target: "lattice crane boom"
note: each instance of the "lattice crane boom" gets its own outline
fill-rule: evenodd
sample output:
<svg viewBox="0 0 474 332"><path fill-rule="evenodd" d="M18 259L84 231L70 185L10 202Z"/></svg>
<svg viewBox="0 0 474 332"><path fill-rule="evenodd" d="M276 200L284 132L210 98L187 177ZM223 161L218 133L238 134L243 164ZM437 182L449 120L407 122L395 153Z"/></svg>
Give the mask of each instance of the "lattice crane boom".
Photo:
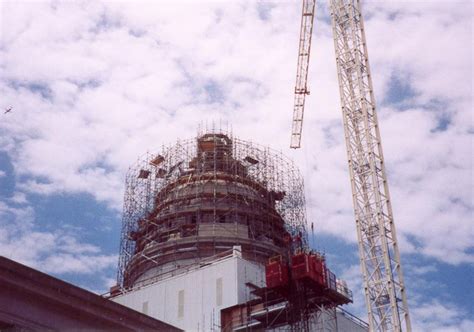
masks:
<svg viewBox="0 0 474 332"><path fill-rule="evenodd" d="M370 331L412 331L407 302L396 233L383 155L368 57L363 18L361 14L360 0L330 0L333 34L344 129L357 231L360 261L362 271ZM307 66L301 90L295 90L295 106L291 147L300 147L301 127L306 88ZM302 96L302 103L297 103L298 96ZM300 72L300 58L297 65ZM304 60L309 61L309 54Z"/></svg>
<svg viewBox="0 0 474 332"><path fill-rule="evenodd" d="M305 101L305 96L310 93L307 86L307 82L311 45L311 41L315 10L315 0L303 0L302 16L300 33L298 57L294 103L291 140L290 148L300 148L301 142L302 127Z"/></svg>
<svg viewBox="0 0 474 332"><path fill-rule="evenodd" d="M410 331L411 327L400 260L399 252L385 168L369 63L363 20L360 8L360 0L331 0L331 11L334 42L344 128L358 238L360 258L364 281L366 302L369 316L369 326L372 331Z"/></svg>

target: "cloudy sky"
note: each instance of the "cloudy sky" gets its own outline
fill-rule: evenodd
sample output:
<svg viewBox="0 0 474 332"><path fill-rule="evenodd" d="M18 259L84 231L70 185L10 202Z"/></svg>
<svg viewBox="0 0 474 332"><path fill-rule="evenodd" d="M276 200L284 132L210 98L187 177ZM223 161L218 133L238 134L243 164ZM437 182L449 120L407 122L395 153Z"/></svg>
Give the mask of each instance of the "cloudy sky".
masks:
<svg viewBox="0 0 474 332"><path fill-rule="evenodd" d="M299 166L305 178L308 220L315 223L314 247L325 251L334 270L348 281L357 296L350 310L364 318L365 310L361 290L355 230L344 143L332 37L326 1L318 1L310 66L310 95L307 100L302 149L294 151L289 148L301 6L300 1L166 1L142 2L55 1L0 1L0 108L13 108L9 114L0 113L0 254L97 292L103 292L115 281L124 179L127 167L146 151L158 151L160 145L195 136L199 126L231 128L235 136L268 145L290 156ZM473 288L474 273L473 188L472 55L473 9L471 1L365 1L363 8L381 130L413 324L418 331L474 331Z"/></svg>

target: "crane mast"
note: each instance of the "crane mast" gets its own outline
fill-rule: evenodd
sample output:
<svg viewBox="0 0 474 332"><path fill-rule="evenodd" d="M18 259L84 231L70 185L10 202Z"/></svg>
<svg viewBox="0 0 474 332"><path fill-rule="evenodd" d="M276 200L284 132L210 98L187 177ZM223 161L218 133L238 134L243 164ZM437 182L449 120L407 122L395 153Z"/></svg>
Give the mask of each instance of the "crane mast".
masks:
<svg viewBox="0 0 474 332"><path fill-rule="evenodd" d="M344 130L357 232L360 261L363 276L364 288L370 331L412 331L406 296L390 197L385 168L369 63L363 20L361 13L360 0L330 0L333 35ZM291 147L300 148L304 103L304 98L307 93L306 85L311 37L306 34L312 30L312 20L309 28L304 26L305 14L309 1L303 0L303 15L300 40ZM314 0L312 13L314 17Z"/></svg>
<svg viewBox="0 0 474 332"><path fill-rule="evenodd" d="M364 282L364 287L370 331L410 331L411 327L407 303L389 191L384 163L379 127L377 117L365 35L359 0L331 0L332 25L344 128L359 247L360 260Z"/></svg>
<svg viewBox="0 0 474 332"><path fill-rule="evenodd" d="M310 93L307 87L307 82L311 44L315 7L315 0L303 0L303 4L299 45L297 69L294 103L291 140L290 148L299 148L301 144L301 139L303 118L305 101L305 96Z"/></svg>

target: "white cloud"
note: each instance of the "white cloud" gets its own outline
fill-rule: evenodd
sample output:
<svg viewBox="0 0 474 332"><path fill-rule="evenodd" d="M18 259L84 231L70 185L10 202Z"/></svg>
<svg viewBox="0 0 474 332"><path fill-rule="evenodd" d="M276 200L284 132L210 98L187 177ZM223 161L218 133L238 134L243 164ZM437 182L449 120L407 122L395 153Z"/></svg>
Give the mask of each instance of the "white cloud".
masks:
<svg viewBox="0 0 474 332"><path fill-rule="evenodd" d="M367 314L367 310L365 306L365 301L364 288L362 285L362 277L359 265L353 265L346 268L340 276L336 276L339 278L346 281L349 288L353 294L353 303L348 305L349 311L353 314L368 323Z"/></svg>
<svg viewBox="0 0 474 332"><path fill-rule="evenodd" d="M6 175L6 172L1 170L0 171L0 178L3 177L7 176Z"/></svg>
<svg viewBox="0 0 474 332"><path fill-rule="evenodd" d="M0 253L47 272L58 273L99 274L117 263L116 255L105 255L99 247L81 241L79 236L66 228L51 232L37 228L33 209L28 204L26 194L88 193L119 211L122 205L124 173L139 155L180 138L194 137L199 124L228 122L237 136L281 149L296 160L305 177L309 216L317 231L339 237L349 242L356 241L341 117L331 27L322 19L327 3L319 4L310 67L310 95L307 100L302 150L288 152L300 17L299 2L273 2L262 20L257 3L232 1L210 2L132 2L40 2L0 2L2 19L0 27L0 107L13 106L13 112L0 120L0 150L7 152L14 166L17 192L11 197L12 207L0 202ZM472 13L470 2L421 1L364 2L367 38L392 199L401 250L406 254L418 254L452 264L473 262L472 123ZM472 331L474 323L462 308L436 298L428 300L419 293L429 288L439 290L443 285L423 282L422 277L437 272L435 265L405 266L405 276L414 280L408 285L409 303L415 331ZM342 274L354 292L355 302L351 310L362 318L366 316L359 265L353 265ZM114 280L103 279L109 287Z"/></svg>
<svg viewBox="0 0 474 332"><path fill-rule="evenodd" d="M409 268L409 274L415 274L415 279L422 284L411 283L408 289L408 304L413 331L448 331L467 332L471 331L474 326L474 321L469 317L469 313L463 308L449 301L444 300L441 302L430 294L422 294L422 287L433 287L439 295L445 294L450 291L445 289L434 283L429 283L421 276L438 270L433 265L424 265L412 266L406 265L405 267ZM349 311L367 322L367 310L365 306L365 300L363 292L364 288L362 284L362 280L359 265L354 265L349 267L341 274L340 278L346 280L349 287L353 292L354 302L348 306Z"/></svg>
<svg viewBox="0 0 474 332"><path fill-rule="evenodd" d="M113 255L99 255L91 256L87 255L65 254L55 254L49 256L42 262L45 266L48 272L55 273L83 273L90 274L103 271L105 269L116 265L118 260L117 256Z"/></svg>
<svg viewBox="0 0 474 332"><path fill-rule="evenodd" d="M474 320L465 318L466 314L463 309L448 303L441 303L436 300L427 303L423 303L413 307L412 311L413 330L418 331L451 331L468 332L473 330L474 326Z"/></svg>
<svg viewBox="0 0 474 332"><path fill-rule="evenodd" d="M10 200L12 202L18 204L24 204L28 202L27 199L26 194L21 192L15 192Z"/></svg>
<svg viewBox="0 0 474 332"><path fill-rule="evenodd" d="M470 3L459 3L453 11L447 3L418 3L408 6L404 3L369 3L365 5L367 21L366 26L369 51L379 109L379 117L396 223L403 253L420 253L453 264L473 261L473 256L469 253L474 237L471 224L473 207L472 184L472 77L472 41ZM323 53L320 59L314 55L310 74L318 84L308 104L310 110L317 108L313 113L307 112L304 143L308 151L305 157L307 186L309 190L310 214L318 221L318 229L354 241L355 236L348 176L338 110L333 106L338 103L337 95L327 94L324 84L334 85L334 75L327 76L324 67L334 71L332 55ZM394 81L400 81L409 94L403 99L403 94L389 104L387 97L397 92L400 87L394 86ZM322 44L316 34L316 45ZM319 38L329 40L323 33ZM457 241L446 241L448 237ZM312 53L321 54L319 50Z"/></svg>
<svg viewBox="0 0 474 332"><path fill-rule="evenodd" d="M34 210L29 206L18 208L13 208L0 201L0 254L6 257L48 273L62 274L66 273L85 274L90 274L103 271L116 265L118 259L116 255L104 255L99 247L86 243L80 242L75 235L59 227L55 232L39 231L35 225L35 219Z"/></svg>
<svg viewBox="0 0 474 332"><path fill-rule="evenodd" d="M122 205L124 171L145 150L195 135L199 123L229 122L237 136L286 149L289 142L300 11L299 4L275 2L263 20L253 2L160 3L144 2L139 6L127 2L93 3L5 3L0 46L0 92L5 101L14 105L14 113L0 121L0 147L10 154L17 176L17 188L23 192L44 194L85 192L117 209ZM365 5L366 28L386 161L401 249L405 253L418 253L453 264L474 261L469 251L473 244L472 213L472 20L470 3L414 2L378 2ZM311 94L308 98L302 151L284 151L296 159L305 175L309 215L318 230L355 242L355 233L340 111L331 28L319 16L315 28L310 69ZM408 95L391 102L395 82L401 83ZM40 233L46 243L55 241L55 235Z"/></svg>
<svg viewBox="0 0 474 332"><path fill-rule="evenodd" d="M438 270L436 266L432 265L424 265L420 266L414 266L410 267L410 272L414 274L415 275L422 275L434 272L438 272Z"/></svg>

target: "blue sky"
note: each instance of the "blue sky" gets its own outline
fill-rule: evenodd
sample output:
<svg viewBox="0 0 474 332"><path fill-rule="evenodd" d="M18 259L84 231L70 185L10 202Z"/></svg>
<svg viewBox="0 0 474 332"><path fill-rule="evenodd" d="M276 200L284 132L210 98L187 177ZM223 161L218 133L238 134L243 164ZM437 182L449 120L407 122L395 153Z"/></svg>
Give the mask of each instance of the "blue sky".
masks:
<svg viewBox="0 0 474 332"><path fill-rule="evenodd" d="M361 291L361 281L340 110L333 46L326 2L318 2L309 75L311 95L307 99L302 150L289 150L289 143L301 5L299 1L182 1L163 2L0 1L0 108L14 107L10 114L0 114L0 254L100 293L105 291L115 280L119 242L124 179L127 168L145 151L157 151L164 144L195 136L199 126L224 123L235 135L282 151L298 164L305 178L308 221L315 224L314 246L327 254L329 265L351 285L356 301L349 309L363 318L365 309ZM390 2L365 2L366 31L385 156L412 318L416 331L474 331L473 286L474 275L472 165L472 2L424 1L394 1Z"/></svg>

